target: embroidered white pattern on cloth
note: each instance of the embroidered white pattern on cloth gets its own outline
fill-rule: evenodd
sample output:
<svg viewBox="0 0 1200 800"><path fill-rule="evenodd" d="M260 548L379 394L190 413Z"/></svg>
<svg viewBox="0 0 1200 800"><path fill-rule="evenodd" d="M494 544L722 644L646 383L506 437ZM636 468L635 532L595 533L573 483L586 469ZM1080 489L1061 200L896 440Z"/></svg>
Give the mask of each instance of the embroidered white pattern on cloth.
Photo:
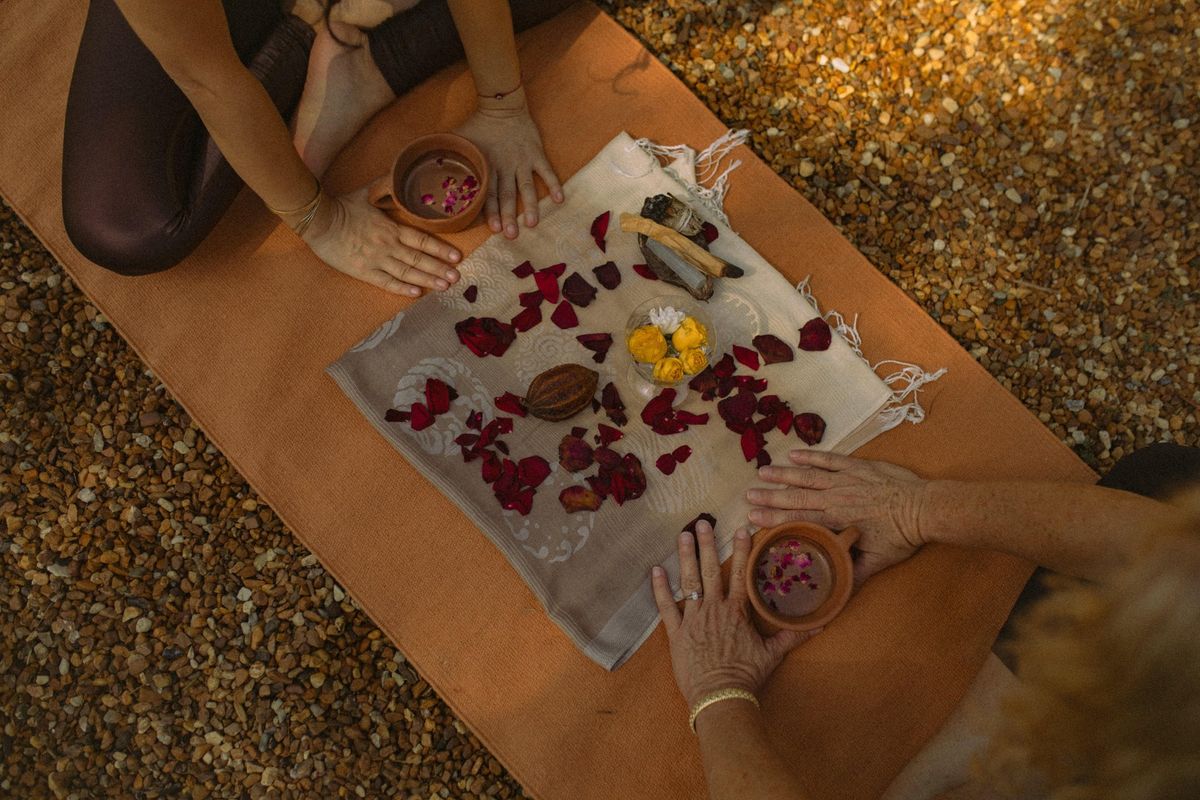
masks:
<svg viewBox="0 0 1200 800"><path fill-rule="evenodd" d="M697 155L689 148L656 146L620 133L567 183L567 204L542 203L542 221L513 241L494 235L459 265L464 279L450 291L428 296L376 330L329 367L328 372L380 433L468 516L508 559L556 622L584 653L609 670L625 661L654 629L658 618L648 579L650 566L661 563L677 585L674 534L703 511L718 516L719 545L727 555L736 521L747 518L746 488L758 482L755 464L744 456L738 435L727 429L713 404L693 392L681 407L711 419L676 435L657 435L640 418L642 403L628 384L632 370L623 335L630 311L650 298L664 294L689 299L679 288L640 277L630 267L643 261L634 236L621 232L616 220L622 212L639 213L644 198L664 192L691 199L698 213L718 229L712 251L747 270L742 278L721 281L705 309L723 351L769 332L795 347L800 326L821 314L807 291L798 291L729 227L719 206L736 161L729 156L746 134L731 132ZM501 508L477 461L465 462L454 440L470 430L467 419L478 410L486 420L505 415L494 400L507 392L522 396L535 374L560 363L579 363L600 372L600 387L612 381L624 399L629 420L612 450L637 457L646 475L646 493L621 505L607 499L598 511L565 512L558 495L569 487L586 487L584 472L572 473L558 463L559 442L574 426L584 427L591 442L598 423L611 424L605 413L586 410L561 424L517 417L504 440L514 462L534 454L549 461L552 471L538 486L528 515ZM827 314L840 331L825 352L796 351L794 360L753 370L795 412L818 412L827 423L820 449L848 452L904 418L919 421L919 407L911 397L927 376L906 364L886 384L862 358L854 328ZM592 284L594 267L610 260L618 266L622 281L576 311L579 327L563 330L550 320L551 306L544 306L544 321L516 338L502 357L475 357L456 337L455 324L470 317L507 321L523 310L517 295L534 289L534 279L514 277L512 269L528 259L536 268L565 263L564 281L575 273ZM428 377L453 386L459 397L423 429L384 419L388 408L407 409L420 400ZM575 336L606 332L616 340L603 363L596 363ZM765 451L779 464L801 439L770 430ZM693 453L668 476L655 468L655 459L686 444ZM593 219L606 210L613 215L603 253L588 232ZM673 159L666 169L657 158ZM473 286L472 303L463 296Z"/></svg>

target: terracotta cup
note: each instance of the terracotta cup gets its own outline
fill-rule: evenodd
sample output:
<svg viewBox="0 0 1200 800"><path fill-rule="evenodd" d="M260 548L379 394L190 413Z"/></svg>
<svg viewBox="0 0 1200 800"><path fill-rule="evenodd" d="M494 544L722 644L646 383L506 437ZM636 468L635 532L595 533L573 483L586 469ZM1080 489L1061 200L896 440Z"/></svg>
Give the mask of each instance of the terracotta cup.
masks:
<svg viewBox="0 0 1200 800"><path fill-rule="evenodd" d="M747 593L761 629L768 632L786 629L801 631L813 630L829 623L845 606L853 590L853 564L850 549L860 536L858 529L848 528L839 534L819 525L803 522L792 522L756 532L745 575ZM760 596L756 584L755 572L760 558L767 549L786 537L803 540L806 549L810 547L824 556L831 570L831 588L827 597L819 606L803 616L790 616L781 614L769 608Z"/></svg>
<svg viewBox="0 0 1200 800"><path fill-rule="evenodd" d="M489 180L489 169L482 153L471 141L452 133L436 133L419 137L409 142L398 154L390 172L376 180L369 189L369 202L388 213L397 222L435 234L453 233L467 228L476 218L484 206ZM435 201L432 205L421 201L423 197L443 198L445 193L442 183L446 174L464 165L478 181L477 192L471 201L456 214L443 215ZM444 168L433 162L442 157L449 166Z"/></svg>

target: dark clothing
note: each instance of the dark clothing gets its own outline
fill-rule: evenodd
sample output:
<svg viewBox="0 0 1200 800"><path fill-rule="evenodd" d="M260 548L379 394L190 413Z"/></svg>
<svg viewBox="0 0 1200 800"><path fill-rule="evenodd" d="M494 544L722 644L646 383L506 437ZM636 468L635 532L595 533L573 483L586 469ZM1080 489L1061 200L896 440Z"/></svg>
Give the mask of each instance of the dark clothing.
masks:
<svg viewBox="0 0 1200 800"><path fill-rule="evenodd" d="M1200 448L1183 446L1171 443L1156 443L1121 458L1107 474L1098 481L1099 486L1131 492L1159 500L1165 500L1186 487L1200 485ZM1008 620L1000 632L994 650L1010 669L1015 669L1015 660L1011 652L1011 644L1015 636L1015 621L1025 612L1053 589L1047 586L1047 579L1056 573L1039 566L1031 577L1015 604Z"/></svg>
<svg viewBox="0 0 1200 800"><path fill-rule="evenodd" d="M66 231L78 250L95 263L124 275L150 274L173 266L193 251L216 225L243 184L214 143L189 101L130 27L112 0L91 0L75 65L66 111L63 164L63 209ZM285 119L296 109L304 84L314 31L298 18L282 14L278 0L223 0L236 53L261 83ZM368 34L371 52L389 85L400 94L464 55L446 0L427 0L392 18ZM512 0L514 26L518 31L543 20L569 5L571 0Z"/></svg>

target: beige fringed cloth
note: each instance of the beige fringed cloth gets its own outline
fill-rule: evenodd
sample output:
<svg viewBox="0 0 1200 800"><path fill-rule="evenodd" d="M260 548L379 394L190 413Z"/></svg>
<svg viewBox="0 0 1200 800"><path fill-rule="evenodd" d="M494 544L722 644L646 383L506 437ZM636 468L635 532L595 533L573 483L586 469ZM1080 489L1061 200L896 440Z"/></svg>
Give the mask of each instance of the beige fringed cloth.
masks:
<svg viewBox="0 0 1200 800"><path fill-rule="evenodd" d="M721 281L706 308L723 351L768 332L795 346L800 326L820 313L808 295L797 290L728 227L719 209L719 193L696 186L692 154L658 148L621 133L567 182L565 205L542 202L540 223L512 242L496 234L462 263L462 281L448 292L432 294L382 325L328 368L328 372L376 429L435 486L462 509L517 570L554 620L584 653L608 670L622 664L650 634L659 620L647 578L652 565L663 564L677 584L676 534L702 511L715 515L722 552L727 555L734 530L747 519L746 489L756 482L756 465L745 461L738 436L726 428L712 403L692 392L681 407L711 416L708 423L668 437L656 434L639 418L642 407L630 385L630 358L623 341L630 310L651 297L663 295L689 299L681 289L640 277L630 267L643 261L634 235L621 232L616 221L622 212L638 213L645 198L665 191L692 202L720 233L711 250L747 270L744 278ZM613 449L640 458L648 482L643 496L620 505L608 500L595 512L566 513L558 498L563 488L583 484L583 473L569 473L557 463L559 442L574 426L587 427L590 442L606 412L587 409L563 423L518 417L505 439L513 460L540 454L551 464L552 473L538 488L528 516L502 509L476 462L465 463L455 439L468 431L468 415L477 410L488 420L498 415L493 399L508 391L520 396L538 372L562 363L579 363L600 371L600 387L613 380L623 396L629 419ZM795 352L795 361L762 366L755 374L795 410L820 413L828 427L819 448L849 452L911 414L857 352L851 328L850 339L837 335L827 352ZM553 306L543 306L544 322L516 338L503 357L477 357L458 341L454 324L468 317L493 317L505 323L521 311L517 294L534 290L533 280L514 277L512 269L528 259L536 269L562 262L596 286L593 268L612 259L623 275L616 290L600 289L595 302L577 310L579 327L563 331L549 319ZM456 389L458 397L431 427L416 432L408 423L385 421L385 412L421 402L427 378L438 378ZM614 345L603 363L597 365L575 336L595 332L613 333ZM659 456L686 443L693 455L668 477L654 466ZM785 462L787 450L803 445L795 435L768 434L766 448L775 462ZM593 218L611 211L606 253L600 251L589 232ZM463 579L487 591L488 575L470 575L465 564ZM679 157L666 169L658 161L662 154ZM463 292L478 286L474 304ZM703 158L708 171L718 159Z"/></svg>

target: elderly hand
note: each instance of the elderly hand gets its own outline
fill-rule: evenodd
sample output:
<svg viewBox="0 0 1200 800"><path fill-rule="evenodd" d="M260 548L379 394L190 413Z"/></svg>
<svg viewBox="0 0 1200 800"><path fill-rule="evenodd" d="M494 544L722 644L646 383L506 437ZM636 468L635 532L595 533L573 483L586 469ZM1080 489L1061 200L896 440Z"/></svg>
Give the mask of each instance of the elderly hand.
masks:
<svg viewBox="0 0 1200 800"><path fill-rule="evenodd" d="M459 273L450 265L461 260L461 254L451 246L420 230L397 224L368 201L368 186L340 197L324 198L317 217L302 237L316 255L336 270L395 294L417 297L424 289L444 290L459 280Z"/></svg>
<svg viewBox="0 0 1200 800"><path fill-rule="evenodd" d="M860 531L855 562L855 584L859 585L872 575L911 556L923 543L918 523L926 482L911 471L895 465L810 450L794 450L790 454L793 467L773 466L760 468L759 475L763 480L789 487L781 489L751 489L746 497L755 507L749 514L750 522L767 527L791 521L808 521L838 530L853 526Z"/></svg>
<svg viewBox="0 0 1200 800"><path fill-rule="evenodd" d="M685 598L682 614L675 602L664 569L656 566L652 571L653 592L669 639L672 664L677 683L689 707L714 691L727 688L741 688L756 694L787 653L814 634L782 631L767 639L760 635L749 618L745 579L751 540L746 529L740 529L735 535L728 595L724 589L713 529L704 521L696 526L701 562L697 564L694 539L690 533L681 533L678 543L682 591ZM686 599L688 594L701 593L700 599Z"/></svg>
<svg viewBox="0 0 1200 800"><path fill-rule="evenodd" d="M517 238L516 202L519 193L524 209L524 224L530 228L538 223L538 201L534 174L539 175L548 188L551 197L558 203L564 202L564 195L556 174L546 158L539 132L524 103L523 90L504 101L518 103L514 108L489 108L481 106L456 132L473 142L484 152L492 171L485 207L488 224L493 232L502 232L509 239Z"/></svg>

